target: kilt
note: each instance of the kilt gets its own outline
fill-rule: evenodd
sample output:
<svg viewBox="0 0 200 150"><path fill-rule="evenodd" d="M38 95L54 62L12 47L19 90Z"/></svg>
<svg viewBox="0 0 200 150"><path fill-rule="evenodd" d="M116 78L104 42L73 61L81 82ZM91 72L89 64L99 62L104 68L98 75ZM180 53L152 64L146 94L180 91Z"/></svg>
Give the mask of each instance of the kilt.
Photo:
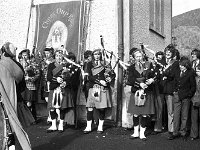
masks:
<svg viewBox="0 0 200 150"><path fill-rule="evenodd" d="M135 103L135 93L131 93L130 97L130 101L128 105L128 110L127 112L132 114L139 115L148 115L155 114L154 98L153 93L151 92L147 92L146 95L146 100L144 105L142 106L136 106Z"/></svg>
<svg viewBox="0 0 200 150"><path fill-rule="evenodd" d="M112 107L111 93L111 89L109 88L105 88L100 90L100 93L99 100L97 101L94 96L93 92L93 88L90 88L88 93L88 97L86 105L86 107L94 108L99 109L104 108L108 108Z"/></svg>
<svg viewBox="0 0 200 150"><path fill-rule="evenodd" d="M70 108L74 107L73 95L73 91L69 88L65 88L62 90L64 90L62 94L61 107L60 109ZM53 96L54 90L50 90L48 98L48 107L49 111L50 109L54 109L53 104Z"/></svg>

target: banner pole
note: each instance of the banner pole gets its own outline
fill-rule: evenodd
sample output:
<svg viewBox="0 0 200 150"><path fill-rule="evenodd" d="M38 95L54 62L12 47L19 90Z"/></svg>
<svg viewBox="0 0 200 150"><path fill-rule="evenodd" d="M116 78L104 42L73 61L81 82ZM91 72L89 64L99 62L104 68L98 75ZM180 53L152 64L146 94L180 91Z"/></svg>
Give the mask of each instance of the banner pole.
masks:
<svg viewBox="0 0 200 150"><path fill-rule="evenodd" d="M30 25L30 23L32 11L33 4L33 0L31 0L31 2L29 14L28 27L27 31L26 44L25 48L27 48L29 35Z"/></svg>
<svg viewBox="0 0 200 150"><path fill-rule="evenodd" d="M79 29L78 42L78 52L77 57L79 62L80 58L80 51L81 47L80 49L81 45L81 41L80 43L81 36L81 32L80 34L81 30L80 32L81 28L81 22L82 24L81 20L82 21L81 15L82 17L82 10L83 0L81 0L80 8L80 12L78 13L80 13L79 18Z"/></svg>

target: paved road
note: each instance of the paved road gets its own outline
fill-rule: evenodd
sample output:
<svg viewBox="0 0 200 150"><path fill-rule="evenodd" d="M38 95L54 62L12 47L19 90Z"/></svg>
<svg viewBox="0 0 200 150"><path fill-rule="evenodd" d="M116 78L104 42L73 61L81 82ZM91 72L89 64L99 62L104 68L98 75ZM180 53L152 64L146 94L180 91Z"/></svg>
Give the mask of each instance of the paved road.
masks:
<svg viewBox="0 0 200 150"><path fill-rule="evenodd" d="M32 144L33 150L200 150L200 139L195 141L189 141L191 140L184 141L181 139L176 139L172 141L167 140L167 132L156 135L152 135L148 136L148 140L145 142L139 139L131 140L129 138L130 134L134 131L127 130L123 128L114 128L116 127L107 128L104 133L100 135L96 133L96 128L92 133L85 135L80 131L84 128L76 129L72 128L68 128L62 133L55 132L53 133L46 133L46 129L49 128L44 119L37 124L32 126L27 129L27 132L30 138ZM21 150L18 145L16 150Z"/></svg>

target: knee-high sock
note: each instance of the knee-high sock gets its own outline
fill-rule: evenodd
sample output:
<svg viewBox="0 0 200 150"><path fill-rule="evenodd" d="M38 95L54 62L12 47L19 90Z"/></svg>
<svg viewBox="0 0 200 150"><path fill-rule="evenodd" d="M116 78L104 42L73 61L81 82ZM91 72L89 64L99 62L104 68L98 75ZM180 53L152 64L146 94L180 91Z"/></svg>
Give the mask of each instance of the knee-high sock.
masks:
<svg viewBox="0 0 200 150"><path fill-rule="evenodd" d="M91 121L93 118L93 111L87 111L87 121Z"/></svg>
<svg viewBox="0 0 200 150"><path fill-rule="evenodd" d="M51 111L50 110L50 115L52 120L56 119L57 115L55 110Z"/></svg>
<svg viewBox="0 0 200 150"><path fill-rule="evenodd" d="M64 120L65 115L65 111L67 110L63 109L60 109L60 119L63 120Z"/></svg>
<svg viewBox="0 0 200 150"><path fill-rule="evenodd" d="M139 124L139 117L137 116L138 117L133 116L133 120L134 126L138 126Z"/></svg>
<svg viewBox="0 0 200 150"><path fill-rule="evenodd" d="M141 127L144 128L145 128L147 124L147 119L149 118L145 117L141 117Z"/></svg>
<svg viewBox="0 0 200 150"><path fill-rule="evenodd" d="M98 109L99 113L99 118L100 120L104 120L105 116L105 109Z"/></svg>

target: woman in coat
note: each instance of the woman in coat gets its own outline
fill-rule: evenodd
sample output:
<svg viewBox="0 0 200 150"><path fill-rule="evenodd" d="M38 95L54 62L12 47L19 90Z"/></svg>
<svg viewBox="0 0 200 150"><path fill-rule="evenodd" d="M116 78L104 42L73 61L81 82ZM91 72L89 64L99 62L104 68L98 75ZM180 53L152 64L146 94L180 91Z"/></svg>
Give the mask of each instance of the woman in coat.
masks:
<svg viewBox="0 0 200 150"><path fill-rule="evenodd" d="M129 67L129 71L127 84L131 86L132 86L131 91L132 93L130 97L130 101L128 107L128 113L129 113L133 114L134 132L135 133L131 135L130 139L139 138L143 140L146 140L145 134L147 119L148 115L151 115L155 113L154 107L153 94L153 89L152 84L154 81L154 76L153 67L151 63L147 61L144 60L144 56L143 52L139 49L136 49L132 54L135 60L135 63ZM140 118L140 122L139 124L139 120Z"/></svg>

